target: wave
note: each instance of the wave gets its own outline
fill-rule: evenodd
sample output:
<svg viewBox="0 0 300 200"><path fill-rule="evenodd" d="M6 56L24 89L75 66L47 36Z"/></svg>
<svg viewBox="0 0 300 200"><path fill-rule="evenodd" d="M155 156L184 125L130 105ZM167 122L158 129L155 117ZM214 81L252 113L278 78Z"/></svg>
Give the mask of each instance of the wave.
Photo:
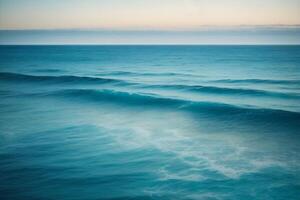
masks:
<svg viewBox="0 0 300 200"><path fill-rule="evenodd" d="M105 76L126 76L124 75L129 76L180 76L197 77L203 77L203 76L191 74L183 73L178 73L170 72L160 73L142 72L138 72L120 71L113 71L111 72L107 72L101 73L98 75Z"/></svg>
<svg viewBox="0 0 300 200"><path fill-rule="evenodd" d="M108 83L121 84L130 84L126 82L121 80L105 78L96 77L76 76L69 75L53 76L40 76L23 74L15 73L4 72L0 72L0 76L1 80L10 81L15 81L20 82L18 81L29 82L41 82L50 83L48 82L55 83L62 83L83 84L104 84Z"/></svg>
<svg viewBox="0 0 300 200"><path fill-rule="evenodd" d="M35 70L32 71L36 72L40 72L51 73L67 72L65 70L57 69L39 69Z"/></svg>
<svg viewBox="0 0 300 200"><path fill-rule="evenodd" d="M212 80L208 82L226 83L251 83L255 84L259 83L264 84L278 84L295 85L299 85L300 87L300 80L280 80L262 79L223 79L219 80Z"/></svg>
<svg viewBox="0 0 300 200"><path fill-rule="evenodd" d="M0 72L0 77L2 81L27 82L49 83L54 84L54 83L69 84L115 84L125 86L133 85L137 86L141 88L162 89L166 89L183 90L191 92L210 93L216 95L245 95L255 97L275 97L279 98L300 99L300 95L297 93L283 93L271 91L251 89L237 88L231 88L211 86L195 85L151 85L139 83L134 83L123 80L107 78L98 77L78 76L67 75L55 76L45 76L31 75L16 73L4 72Z"/></svg>
<svg viewBox="0 0 300 200"><path fill-rule="evenodd" d="M209 81L204 80L202 80L206 82L219 83L249 83L258 84L256 83L265 84L278 84L295 85L299 85L300 87L300 80L287 80L257 79L222 79L218 80L207 80ZM202 77L206 77L202 75L198 75L187 73L179 73L171 72L159 73L143 72L139 72L121 71L114 71L110 72L104 72L99 74L99 75L104 76L108 76L112 75L121 76L178 76L204 78Z"/></svg>
<svg viewBox="0 0 300 200"><path fill-rule="evenodd" d="M208 102L184 100L185 99L168 98L155 95L139 93L132 93L109 90L76 89L72 89L68 90L63 90L53 93L54 97L60 96L67 97L67 98L91 101L95 103L99 102L115 103L124 106L134 106L146 108L147 106L153 107L153 106L159 109L173 109L190 112L194 114L204 114L205 116L224 117L230 118L233 120L244 118L244 119L256 121L262 119L267 119L271 122L276 121L280 121L282 125L286 122L290 124L295 124L297 128L300 123L300 113L282 110L271 109L267 108L242 107L234 105L214 102Z"/></svg>
<svg viewBox="0 0 300 200"><path fill-rule="evenodd" d="M254 97L265 96L283 98L300 99L300 95L297 93L283 93L271 91L253 89L239 88L229 88L212 86L194 85L151 85L153 86L148 86L146 87L157 88L174 89L191 91L194 92L209 93L221 95L246 95Z"/></svg>

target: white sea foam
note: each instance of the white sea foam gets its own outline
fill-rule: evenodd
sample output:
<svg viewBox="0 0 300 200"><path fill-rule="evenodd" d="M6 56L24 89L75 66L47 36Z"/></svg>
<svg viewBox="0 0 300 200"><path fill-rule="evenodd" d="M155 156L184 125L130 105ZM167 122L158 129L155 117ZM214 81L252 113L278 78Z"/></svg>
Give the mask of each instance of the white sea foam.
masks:
<svg viewBox="0 0 300 200"><path fill-rule="evenodd" d="M163 154L170 154L170 161L169 165L172 165L172 160L177 159L188 167L186 168L173 170L167 166L162 166L156 171L161 180L175 179L189 181L199 181L213 177L204 173L208 170L216 173L222 176L232 179L237 179L246 174L253 173L265 168L272 167L286 167L282 162L274 160L273 156L265 155L266 158L260 157L264 155L260 152L260 156L257 157L249 156L250 153L255 154L255 149L251 149L243 139L242 135L231 133L222 133L210 134L201 132L195 124L192 118L182 113L155 113L155 111L147 112L145 111L129 118L125 117L121 111L117 117L113 117L109 114L109 119L113 119L101 124L106 128L108 133L112 134L113 139L123 148L128 150L141 149L155 149L159 151ZM117 127L125 127L121 129Z"/></svg>

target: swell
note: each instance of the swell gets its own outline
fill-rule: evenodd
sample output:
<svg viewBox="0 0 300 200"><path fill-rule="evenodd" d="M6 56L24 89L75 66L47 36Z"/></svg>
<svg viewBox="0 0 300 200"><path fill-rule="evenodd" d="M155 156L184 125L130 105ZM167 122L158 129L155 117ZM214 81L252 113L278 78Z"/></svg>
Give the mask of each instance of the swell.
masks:
<svg viewBox="0 0 300 200"><path fill-rule="evenodd" d="M89 101L95 103L99 103L103 102L112 103L128 107L134 106L144 108L151 107L151 108L155 107L158 109L171 109L187 111L194 114L199 114L208 116L219 117L225 116L233 119L240 120L241 118L250 119L253 121L267 120L271 123L276 122L292 124L294 124L297 128L300 123L300 113L282 110L271 109L267 108L242 107L234 105L211 102L204 102L184 100L182 99L168 98L150 94L132 93L109 90L95 90L75 89L70 90L63 90L50 94L56 97L60 96L74 100L80 100Z"/></svg>
<svg viewBox="0 0 300 200"><path fill-rule="evenodd" d="M279 98L300 99L300 95L296 93L283 93L271 91L250 89L234 88L228 88L212 86L194 85L152 85L133 83L127 82L123 80L106 78L95 77L79 76L66 75L56 76L43 76L31 75L15 73L4 72L0 72L0 80L5 81L22 82L45 83L49 83L53 84L57 83L66 84L115 84L125 86L134 85L143 88L167 89L182 90L193 92L206 93L217 95L246 95L252 97L275 97Z"/></svg>
<svg viewBox="0 0 300 200"><path fill-rule="evenodd" d="M193 92L206 93L210 93L216 95L245 95L255 97L272 97L283 98L296 99L300 99L300 95L297 93L285 93L270 91L253 89L235 88L216 87L214 86L193 85L154 85L152 86L147 86L150 88L156 88L173 89L184 90Z"/></svg>
<svg viewBox="0 0 300 200"><path fill-rule="evenodd" d="M245 83L262 84L275 84L292 85L296 85L300 86L300 80L280 80L262 79L224 79L220 80L213 80L208 82L225 83Z"/></svg>
<svg viewBox="0 0 300 200"><path fill-rule="evenodd" d="M52 73L56 73L67 72L65 70L55 69L36 69L38 70L34 70L34 72L39 72Z"/></svg>
<svg viewBox="0 0 300 200"><path fill-rule="evenodd" d="M206 82L217 83L243 83L262 84L275 84L292 85L296 85L300 86L300 80L285 80L259 79L222 79L218 80L210 80ZM107 72L99 74L99 75L104 76L116 75L117 76L154 76L152 77L159 76L181 76L202 78L206 76L192 74L182 73L167 72L163 73L140 72L118 71L114 71L112 72Z"/></svg>
<svg viewBox="0 0 300 200"><path fill-rule="evenodd" d="M83 84L104 84L108 83L115 84L130 84L126 82L121 80L105 78L94 77L78 76L69 75L53 76L42 76L30 75L15 73L4 72L0 72L0 80L8 81L21 82L29 82L50 83L62 83Z"/></svg>
<svg viewBox="0 0 300 200"><path fill-rule="evenodd" d="M121 71L114 71L110 72L107 72L101 73L98 75L105 76L140 76L150 76L154 77L158 76L179 76L196 77L203 77L203 76L191 74L184 73L166 72L155 73L147 72L139 72Z"/></svg>

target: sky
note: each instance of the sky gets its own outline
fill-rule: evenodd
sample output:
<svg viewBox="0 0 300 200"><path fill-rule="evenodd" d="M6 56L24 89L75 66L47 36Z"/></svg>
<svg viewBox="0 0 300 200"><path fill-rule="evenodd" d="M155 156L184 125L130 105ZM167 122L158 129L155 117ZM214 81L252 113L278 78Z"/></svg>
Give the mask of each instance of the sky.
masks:
<svg viewBox="0 0 300 200"><path fill-rule="evenodd" d="M81 44L124 43L186 43L190 44L223 43L259 43L268 44L279 43L296 44L300 43L300 18L300 0L0 0L0 43L23 43L77 43Z"/></svg>

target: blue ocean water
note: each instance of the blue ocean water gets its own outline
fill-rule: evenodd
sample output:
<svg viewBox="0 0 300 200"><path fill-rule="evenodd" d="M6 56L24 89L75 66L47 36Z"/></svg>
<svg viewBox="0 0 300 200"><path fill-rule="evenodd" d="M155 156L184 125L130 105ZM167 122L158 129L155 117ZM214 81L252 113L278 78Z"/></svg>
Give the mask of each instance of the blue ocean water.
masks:
<svg viewBox="0 0 300 200"><path fill-rule="evenodd" d="M88 200L155 199L220 199L224 200L269 199L300 199L300 46L0 46L0 199L84 199Z"/></svg>

